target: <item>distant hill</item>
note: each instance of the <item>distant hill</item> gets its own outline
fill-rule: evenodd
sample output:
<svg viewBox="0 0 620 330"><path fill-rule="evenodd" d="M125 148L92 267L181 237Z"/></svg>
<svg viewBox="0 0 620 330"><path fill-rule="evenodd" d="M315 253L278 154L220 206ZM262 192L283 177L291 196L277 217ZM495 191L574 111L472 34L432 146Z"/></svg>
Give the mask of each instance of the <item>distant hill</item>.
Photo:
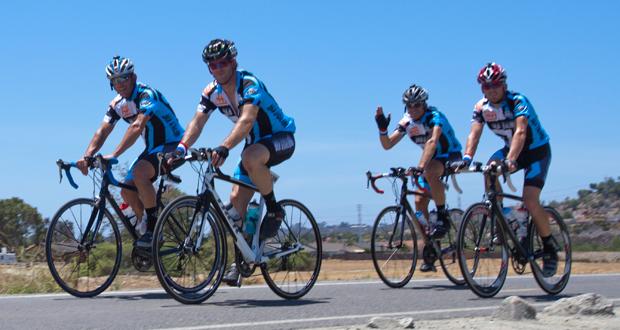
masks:
<svg viewBox="0 0 620 330"><path fill-rule="evenodd" d="M567 198L562 201L553 201L548 204L557 209L569 226L574 251L598 251L603 250L620 251L620 176L616 179L607 177L603 182L590 184L589 189L579 190L576 198Z"/></svg>

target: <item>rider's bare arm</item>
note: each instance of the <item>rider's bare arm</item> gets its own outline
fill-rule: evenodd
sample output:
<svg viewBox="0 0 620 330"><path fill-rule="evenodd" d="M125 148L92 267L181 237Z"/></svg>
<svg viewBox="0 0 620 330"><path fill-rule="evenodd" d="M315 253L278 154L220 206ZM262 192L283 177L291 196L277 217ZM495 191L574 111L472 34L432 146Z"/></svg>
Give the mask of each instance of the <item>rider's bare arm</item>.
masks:
<svg viewBox="0 0 620 330"><path fill-rule="evenodd" d="M418 165L419 168L425 168L428 164L432 158L435 153L436 149L437 142L440 138L442 133L442 129L440 125L433 126L432 136L425 144L422 157L421 158Z"/></svg>
<svg viewBox="0 0 620 330"><path fill-rule="evenodd" d="M87 157L91 157L98 151L99 151L109 135L114 129L114 125L104 121L95 133L88 146L84 154L84 157L76 162L77 167L83 175L88 175L88 164L85 158Z"/></svg>
<svg viewBox="0 0 620 330"><path fill-rule="evenodd" d="M119 144L111 155L112 157L116 158L119 156L135 143L135 141L139 138L145 127L147 122L151 117L142 113L139 113L136 118L129 126L124 136Z"/></svg>
<svg viewBox="0 0 620 330"><path fill-rule="evenodd" d="M516 160L521 152L525 143L528 123L528 119L524 116L518 116L515 121L516 126L511 143L509 151L506 158L512 161L516 161Z"/></svg>
<svg viewBox="0 0 620 330"><path fill-rule="evenodd" d="M233 148L247 136L252 128L258 114L259 109L258 106L251 104L245 104L240 109L241 115L230 133L223 142L221 145L229 149Z"/></svg>
<svg viewBox="0 0 620 330"><path fill-rule="evenodd" d="M469 155L473 158L477 149L478 144L483 131L484 125L478 122L472 122L469 135L468 135L466 147L465 151L465 155Z"/></svg>
<svg viewBox="0 0 620 330"><path fill-rule="evenodd" d="M98 129L95 133L86 150L84 154L85 157L91 157L98 151L99 151L109 135L114 129L114 125L107 122L102 122L101 126Z"/></svg>
<svg viewBox="0 0 620 330"><path fill-rule="evenodd" d="M405 134L399 131L400 130L396 130L389 135L380 135L380 141L382 145L382 146L385 150L389 150L390 149L400 141L404 135Z"/></svg>
<svg viewBox="0 0 620 330"><path fill-rule="evenodd" d="M205 125L209 118L210 114L202 112L196 112L194 116L190 122L187 127L184 135L181 141L185 146L190 147L194 144L200 135Z"/></svg>

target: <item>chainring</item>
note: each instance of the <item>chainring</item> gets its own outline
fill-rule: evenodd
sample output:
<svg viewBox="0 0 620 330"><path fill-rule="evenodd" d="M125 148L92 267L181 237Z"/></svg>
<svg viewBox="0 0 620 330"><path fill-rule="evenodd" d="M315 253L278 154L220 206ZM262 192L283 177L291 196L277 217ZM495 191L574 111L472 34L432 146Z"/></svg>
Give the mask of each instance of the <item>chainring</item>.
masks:
<svg viewBox="0 0 620 330"><path fill-rule="evenodd" d="M152 260L150 256L134 247L132 250L131 257L132 263L136 270L140 271L141 272L146 272L150 270L153 264Z"/></svg>

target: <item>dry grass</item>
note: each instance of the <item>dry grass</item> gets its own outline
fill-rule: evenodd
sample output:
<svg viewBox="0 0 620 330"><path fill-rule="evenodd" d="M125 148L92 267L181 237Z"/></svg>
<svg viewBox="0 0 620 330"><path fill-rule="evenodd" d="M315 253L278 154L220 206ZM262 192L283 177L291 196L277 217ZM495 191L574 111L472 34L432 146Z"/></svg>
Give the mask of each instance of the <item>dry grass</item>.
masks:
<svg viewBox="0 0 620 330"><path fill-rule="evenodd" d="M56 292L62 291L53 280L45 263L30 266L22 265L0 265L0 294ZM351 260L323 259L319 281L379 280L371 260ZM153 288L161 287L153 271L136 275L118 275L109 290L119 290ZM589 274L620 273L620 262L591 262L573 261L572 266L572 274ZM417 270L414 274L414 279L429 278L444 278L444 275L439 267L437 272L422 273ZM258 268L254 275L249 278L244 279L244 284L260 284L265 283ZM529 273L529 266L525 276ZM421 261L417 261L419 266Z"/></svg>

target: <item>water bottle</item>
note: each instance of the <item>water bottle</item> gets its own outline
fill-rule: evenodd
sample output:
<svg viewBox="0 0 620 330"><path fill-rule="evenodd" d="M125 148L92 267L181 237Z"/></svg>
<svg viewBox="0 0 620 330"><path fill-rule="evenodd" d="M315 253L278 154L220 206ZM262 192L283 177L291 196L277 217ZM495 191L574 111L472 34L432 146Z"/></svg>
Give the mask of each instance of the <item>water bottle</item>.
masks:
<svg viewBox="0 0 620 330"><path fill-rule="evenodd" d="M132 226L135 226L136 224L136 218L135 213L128 203L122 202L119 207L124 215L128 218Z"/></svg>
<svg viewBox="0 0 620 330"><path fill-rule="evenodd" d="M245 232L250 235L254 235L256 231L256 226L259 220L260 215L259 213L260 209L260 205L253 201L248 204L245 220Z"/></svg>
<svg viewBox="0 0 620 330"><path fill-rule="evenodd" d="M519 241L523 241L527 235L527 223L528 217L527 210L521 205L519 206L507 207L503 207L502 212L508 223L512 229L516 236Z"/></svg>
<svg viewBox="0 0 620 330"><path fill-rule="evenodd" d="M429 224L427 220L422 211L416 211L416 213L415 214L419 222L422 226L424 228L429 228Z"/></svg>
<svg viewBox="0 0 620 330"><path fill-rule="evenodd" d="M520 205L519 207L515 209L516 218L518 225L517 236L522 244L525 240L527 236L527 231L528 221L529 215L527 209L523 206L525 205Z"/></svg>

